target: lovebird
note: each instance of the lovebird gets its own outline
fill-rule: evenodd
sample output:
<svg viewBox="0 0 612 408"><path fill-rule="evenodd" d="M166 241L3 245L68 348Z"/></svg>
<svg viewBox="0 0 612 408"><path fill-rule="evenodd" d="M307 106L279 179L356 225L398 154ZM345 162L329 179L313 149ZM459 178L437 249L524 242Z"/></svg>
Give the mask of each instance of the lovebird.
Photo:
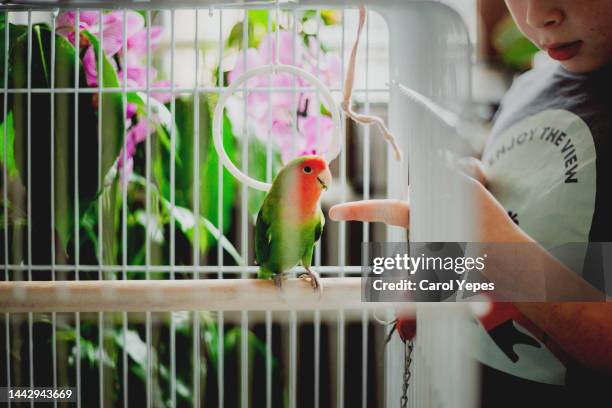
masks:
<svg viewBox="0 0 612 408"><path fill-rule="evenodd" d="M323 157L314 155L299 157L286 164L277 174L257 216L255 236L255 260L260 267L258 277L262 279L274 279L276 286L280 288L285 272L289 270L301 262L307 273L299 276L310 280L314 290L321 292L320 276L310 269L314 248L321 236L325 221L319 202L321 193L330 186L332 178L327 162Z"/></svg>

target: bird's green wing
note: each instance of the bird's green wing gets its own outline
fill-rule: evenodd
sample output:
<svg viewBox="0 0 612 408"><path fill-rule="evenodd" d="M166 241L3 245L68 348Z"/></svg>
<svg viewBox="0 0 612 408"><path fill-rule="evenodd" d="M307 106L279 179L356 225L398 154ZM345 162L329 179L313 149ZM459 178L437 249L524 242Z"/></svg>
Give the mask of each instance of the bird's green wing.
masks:
<svg viewBox="0 0 612 408"><path fill-rule="evenodd" d="M269 259L271 238L270 227L270 223L267 222L264 215L263 208L259 212L257 218L255 232L255 259L260 267L259 278L270 278L271 276L270 272L265 269L264 266Z"/></svg>
<svg viewBox="0 0 612 408"><path fill-rule="evenodd" d="M320 208L318 212L319 217L319 221L315 227L315 232L314 241L315 245L319 240L322 234L323 229L325 222L325 218Z"/></svg>
<svg viewBox="0 0 612 408"><path fill-rule="evenodd" d="M314 249L322 234L323 229L325 222L325 218L320 208L316 216L318 218L314 226L314 238L311 242L307 242L305 250L301 260L304 267L310 267L312 260Z"/></svg>

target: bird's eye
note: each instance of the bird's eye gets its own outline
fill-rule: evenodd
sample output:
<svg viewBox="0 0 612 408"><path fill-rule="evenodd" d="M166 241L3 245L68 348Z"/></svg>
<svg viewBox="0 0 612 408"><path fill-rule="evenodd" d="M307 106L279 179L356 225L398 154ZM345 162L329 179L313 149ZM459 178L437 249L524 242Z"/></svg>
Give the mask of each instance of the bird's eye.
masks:
<svg viewBox="0 0 612 408"><path fill-rule="evenodd" d="M309 174L312 172L312 168L309 166L305 166L303 169L304 173Z"/></svg>

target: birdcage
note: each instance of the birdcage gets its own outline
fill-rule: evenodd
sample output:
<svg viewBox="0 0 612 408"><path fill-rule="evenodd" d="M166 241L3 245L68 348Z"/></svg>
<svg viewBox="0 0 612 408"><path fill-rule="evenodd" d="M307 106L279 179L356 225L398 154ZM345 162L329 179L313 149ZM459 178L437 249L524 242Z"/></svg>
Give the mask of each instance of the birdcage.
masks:
<svg viewBox="0 0 612 408"><path fill-rule="evenodd" d="M253 244L254 217L264 195L241 183L225 169L212 140L214 107L237 71L271 62L273 35L288 48L275 51L288 64L302 67L321 80L338 102L358 22L357 1L261 1L221 2L206 0L148 1L18 1L2 2L2 154L2 249L0 387L73 388L76 406L338 406L397 406L401 401L415 407L467 407L476 405L477 375L470 361L460 352L468 337L462 334L467 311L458 304L404 304L366 303L361 301L361 243L373 241L406 241L404 228L328 221L321 240L316 248L314 268L321 274L324 290L319 298L306 283L290 278L282 291L256 279ZM450 204L444 194L455 189L438 170L440 148L463 151L470 147L424 104L407 97L406 88L418 91L450 111L463 114L470 106L470 53L468 32L457 12L438 1L369 1L367 21L358 51L354 101L356 110L383 115L406 157L398 163L375 130L342 120L340 155L331 165L335 185L321 198L324 211L336 202L383 197L404 199L411 184L411 239L417 241L451 241L465 231L469 216L467 200ZM284 157L302 150L320 152L332 107L321 104L321 92L294 78L277 84L269 75L262 82L245 81L234 94L243 98L228 104L222 120L224 149L245 174L270 183ZM389 325L380 324L403 306L416 313L418 329L411 357L396 336L385 346ZM282 102L292 117L289 128L267 107ZM302 145L308 121L313 140Z"/></svg>

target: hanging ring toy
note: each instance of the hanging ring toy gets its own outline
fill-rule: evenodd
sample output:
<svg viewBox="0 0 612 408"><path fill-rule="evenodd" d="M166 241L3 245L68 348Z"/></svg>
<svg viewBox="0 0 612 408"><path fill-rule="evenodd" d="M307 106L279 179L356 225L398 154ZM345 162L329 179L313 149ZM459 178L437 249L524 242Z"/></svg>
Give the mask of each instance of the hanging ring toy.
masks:
<svg viewBox="0 0 612 408"><path fill-rule="evenodd" d="M271 184L254 179L243 173L231 160L224 149L222 136L223 112L227 101L236 90L241 85L253 77L268 73L277 74L278 72L289 73L304 79L317 88L330 111L333 124L332 141L329 149L324 155L325 160L329 163L335 159L339 154L341 146L341 117L337 104L334 100L328 88L316 77L310 73L300 68L295 66L277 63L271 64L247 70L236 78L226 89L220 96L213 115L213 139L216 149L223 164L234 177L251 187L259 190L266 191L270 190Z"/></svg>
<svg viewBox="0 0 612 408"><path fill-rule="evenodd" d="M242 182L253 188L265 191L270 190L271 184L253 179L238 169L230 159L224 149L221 129L223 122L223 113L226 102L238 87L253 77L267 73L277 74L279 72L289 73L303 78L316 87L321 94L331 114L333 125L332 140L329 151L323 156L328 163L332 161L338 156L340 151L341 131L342 125L339 108L335 102L328 88L316 77L310 73L296 66L281 64L279 58L280 49L279 40L279 30L278 25L276 31L275 57L272 64L248 70L239 75L225 91L221 94L213 116L213 140L217 151L223 163L233 176ZM396 139L380 118L376 116L359 114L353 111L351 104L355 73L357 49L366 16L365 6L359 6L359 24L356 39L352 50L343 90L343 99L341 105L342 111L356 122L367 125L376 124L379 128L383 137L394 150L396 160L402 161L402 154ZM275 0L276 10L276 21L279 22L279 4L281 0Z"/></svg>
<svg viewBox="0 0 612 408"><path fill-rule="evenodd" d="M316 88L322 95L328 109L331 113L333 124L332 141L329 149L324 156L325 160L329 163L339 156L341 135L341 119L340 112L328 88L316 77L310 73L296 66L281 64L279 58L280 52L279 29L280 0L275 0L275 7L277 26L275 33L275 56L272 64L267 65L247 70L237 77L220 96L213 115L213 139L216 150L222 162L234 177L249 186L258 190L267 191L271 188L271 184L254 179L243 173L231 160L224 149L222 136L223 112L228 99L238 87L253 77L267 73L276 74L282 72L303 78Z"/></svg>

